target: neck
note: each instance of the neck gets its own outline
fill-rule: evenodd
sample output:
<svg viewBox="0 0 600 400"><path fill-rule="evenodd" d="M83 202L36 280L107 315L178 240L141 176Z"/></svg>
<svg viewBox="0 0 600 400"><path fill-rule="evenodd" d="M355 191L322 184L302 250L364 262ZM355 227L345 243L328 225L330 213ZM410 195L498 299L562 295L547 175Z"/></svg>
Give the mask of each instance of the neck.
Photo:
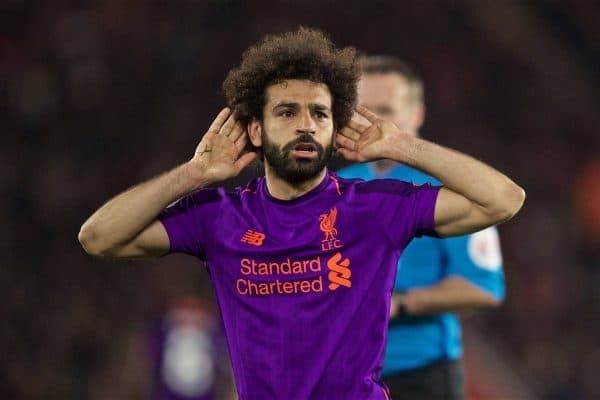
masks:
<svg viewBox="0 0 600 400"><path fill-rule="evenodd" d="M325 168L314 178L310 180L296 184L292 184L284 180L276 174L269 165L265 162L265 175L267 188L271 196L277 199L284 200L291 200L301 196L318 186L322 181L327 173Z"/></svg>

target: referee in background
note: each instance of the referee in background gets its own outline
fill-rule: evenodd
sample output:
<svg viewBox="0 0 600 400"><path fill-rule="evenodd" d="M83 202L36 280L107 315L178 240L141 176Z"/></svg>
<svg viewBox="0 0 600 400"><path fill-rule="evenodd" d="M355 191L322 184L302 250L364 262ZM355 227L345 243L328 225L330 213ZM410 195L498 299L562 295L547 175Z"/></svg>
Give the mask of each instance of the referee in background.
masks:
<svg viewBox="0 0 600 400"><path fill-rule="evenodd" d="M466 398L464 374L460 362L462 353L461 330L457 310L498 306L504 298L504 279L498 233L494 226L471 235L442 239L427 237L415 238L403 252L398 267L390 311L391 317L383 373L384 381L389 386L393 400L457 400ZM390 120L406 132L418 136L425 114L423 81L409 65L392 56L369 56L362 59L362 77L358 87L358 103L376 112L379 116ZM436 179L409 167L386 159L372 163L356 164L338 171L340 177L370 179L390 178L421 184L428 183L440 185Z"/></svg>

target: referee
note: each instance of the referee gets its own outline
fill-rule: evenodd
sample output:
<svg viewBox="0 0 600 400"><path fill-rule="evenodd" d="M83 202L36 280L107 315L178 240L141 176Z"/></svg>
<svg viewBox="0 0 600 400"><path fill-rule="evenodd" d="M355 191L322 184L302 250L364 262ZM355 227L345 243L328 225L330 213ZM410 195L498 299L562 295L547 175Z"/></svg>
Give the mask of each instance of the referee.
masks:
<svg viewBox="0 0 600 400"><path fill-rule="evenodd" d="M497 306L504 298L504 280L497 228L491 227L475 234L444 239L428 237L415 238L401 256L395 281L383 374L384 380L389 387L393 399L428 400L456 400L465 398L465 386L460 360L462 354L461 329L456 310ZM424 118L423 82L409 65L391 56L370 56L362 59L362 78L358 86L359 103L374 111L380 116L390 120L406 132L417 136ZM364 164L356 164L337 172L341 177L360 178L367 180L389 178L421 184L429 183L439 185L437 180L408 166L387 160Z"/></svg>

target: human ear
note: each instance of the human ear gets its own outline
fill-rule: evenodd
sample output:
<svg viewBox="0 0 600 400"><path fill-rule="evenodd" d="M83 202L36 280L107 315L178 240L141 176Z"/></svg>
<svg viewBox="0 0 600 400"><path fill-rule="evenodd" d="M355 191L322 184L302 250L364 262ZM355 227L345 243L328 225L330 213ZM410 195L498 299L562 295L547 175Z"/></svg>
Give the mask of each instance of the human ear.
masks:
<svg viewBox="0 0 600 400"><path fill-rule="evenodd" d="M253 118L248 124L247 129L250 140L253 146L258 147L262 147L262 127L261 122Z"/></svg>

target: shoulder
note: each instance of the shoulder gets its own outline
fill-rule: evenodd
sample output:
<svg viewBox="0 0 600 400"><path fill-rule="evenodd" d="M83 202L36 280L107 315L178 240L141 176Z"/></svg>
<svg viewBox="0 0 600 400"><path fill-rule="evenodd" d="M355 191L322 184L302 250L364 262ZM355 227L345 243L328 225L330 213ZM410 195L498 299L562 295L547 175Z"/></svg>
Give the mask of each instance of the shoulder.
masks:
<svg viewBox="0 0 600 400"><path fill-rule="evenodd" d="M381 179L365 180L358 178L344 178L339 176L335 176L341 187L345 188L352 187L356 193L373 194L391 194L400 195L404 194L407 195L418 189L420 185L417 185L396 179ZM427 186L431 186L428 183Z"/></svg>
<svg viewBox="0 0 600 400"><path fill-rule="evenodd" d="M256 193L257 179L253 179L244 186L240 186L230 190L223 187L204 188L190 194L180 199L168 206L168 209L173 208L179 208L183 207L188 208L192 208L196 206L206 205L230 201L235 201L240 199L247 193Z"/></svg>
<svg viewBox="0 0 600 400"><path fill-rule="evenodd" d="M223 195L219 188L204 188L185 196L174 202L165 208L162 213L162 216L176 215L184 212L188 212L202 209L204 206L217 203L223 198Z"/></svg>
<svg viewBox="0 0 600 400"><path fill-rule="evenodd" d="M427 184L427 183L438 186L442 185L438 180L431 176L423 172L413 168L406 166L408 174L408 178L405 180L409 180L417 184Z"/></svg>
<svg viewBox="0 0 600 400"><path fill-rule="evenodd" d="M428 188L432 186L431 184L427 183L423 185L420 185L396 179L376 179L369 181L361 182L358 186L357 192L358 191L369 193L375 193L399 195L410 195L424 188Z"/></svg>

